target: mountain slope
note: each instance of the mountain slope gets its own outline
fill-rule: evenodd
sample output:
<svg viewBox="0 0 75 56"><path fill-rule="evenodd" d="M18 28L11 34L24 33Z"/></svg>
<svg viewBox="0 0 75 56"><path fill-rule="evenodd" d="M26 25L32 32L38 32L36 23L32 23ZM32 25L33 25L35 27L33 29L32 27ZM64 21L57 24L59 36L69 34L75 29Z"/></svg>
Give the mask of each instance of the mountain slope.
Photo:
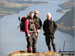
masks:
<svg viewBox="0 0 75 56"><path fill-rule="evenodd" d="M71 10L71 11L68 12L63 15L57 22L58 26L58 30L71 34L73 37L74 35L74 31L75 27L74 22L75 22L74 17L74 6Z"/></svg>

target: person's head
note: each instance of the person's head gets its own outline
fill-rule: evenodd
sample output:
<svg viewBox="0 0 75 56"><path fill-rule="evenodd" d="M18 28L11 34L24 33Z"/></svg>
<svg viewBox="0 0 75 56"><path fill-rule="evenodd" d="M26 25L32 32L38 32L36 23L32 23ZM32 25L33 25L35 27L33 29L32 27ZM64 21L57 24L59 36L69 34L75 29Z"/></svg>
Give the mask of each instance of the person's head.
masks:
<svg viewBox="0 0 75 56"><path fill-rule="evenodd" d="M35 16L38 16L39 12L38 10L35 10L34 13Z"/></svg>
<svg viewBox="0 0 75 56"><path fill-rule="evenodd" d="M47 13L47 19L50 20L51 18L51 13Z"/></svg>
<svg viewBox="0 0 75 56"><path fill-rule="evenodd" d="M29 15L32 19L34 16L34 12L30 11Z"/></svg>

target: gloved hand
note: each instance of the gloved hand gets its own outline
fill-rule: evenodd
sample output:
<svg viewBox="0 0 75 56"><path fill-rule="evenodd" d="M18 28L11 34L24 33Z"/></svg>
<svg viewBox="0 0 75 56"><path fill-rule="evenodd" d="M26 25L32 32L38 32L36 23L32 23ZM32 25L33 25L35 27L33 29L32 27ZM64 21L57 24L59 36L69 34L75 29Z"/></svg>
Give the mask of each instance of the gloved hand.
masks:
<svg viewBox="0 0 75 56"><path fill-rule="evenodd" d="M46 36L46 33L43 33L44 36Z"/></svg>

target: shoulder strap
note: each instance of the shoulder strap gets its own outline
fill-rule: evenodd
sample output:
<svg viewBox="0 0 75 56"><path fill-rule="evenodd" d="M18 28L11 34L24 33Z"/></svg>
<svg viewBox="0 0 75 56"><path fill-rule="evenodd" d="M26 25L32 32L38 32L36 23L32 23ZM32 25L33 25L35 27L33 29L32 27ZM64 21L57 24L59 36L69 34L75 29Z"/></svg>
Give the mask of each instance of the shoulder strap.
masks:
<svg viewBox="0 0 75 56"><path fill-rule="evenodd" d="M22 16L21 22L24 22L27 18L25 15L23 18Z"/></svg>

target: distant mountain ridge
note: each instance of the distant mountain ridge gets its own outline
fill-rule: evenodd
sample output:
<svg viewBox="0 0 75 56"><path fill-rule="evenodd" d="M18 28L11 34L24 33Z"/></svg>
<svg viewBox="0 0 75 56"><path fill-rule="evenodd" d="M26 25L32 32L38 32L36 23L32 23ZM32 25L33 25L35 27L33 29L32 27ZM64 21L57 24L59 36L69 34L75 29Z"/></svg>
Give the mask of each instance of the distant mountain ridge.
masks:
<svg viewBox="0 0 75 56"><path fill-rule="evenodd" d="M64 12L65 13L58 21L57 19L58 30L62 31L63 32L71 34L73 36L74 36L75 24L74 26L75 20L74 14L75 12L75 1L73 0L68 0L67 2L60 4L59 3L59 7L60 7L62 8L57 10L58 12L61 11L59 12Z"/></svg>
<svg viewBox="0 0 75 56"><path fill-rule="evenodd" d="M75 7L75 0L69 0L69 1L62 4L57 5L63 9L72 9L70 8Z"/></svg>
<svg viewBox="0 0 75 56"><path fill-rule="evenodd" d="M0 0L0 18L7 15L10 15L18 13L20 11L27 9L30 5L35 4L41 4L48 3L43 1L44 2L41 1L37 1L25 0Z"/></svg>
<svg viewBox="0 0 75 56"><path fill-rule="evenodd" d="M74 35L75 25L74 24L75 20L74 19L74 6L71 10L71 11L68 12L61 17L57 22L58 26L58 30L71 34L73 37Z"/></svg>

